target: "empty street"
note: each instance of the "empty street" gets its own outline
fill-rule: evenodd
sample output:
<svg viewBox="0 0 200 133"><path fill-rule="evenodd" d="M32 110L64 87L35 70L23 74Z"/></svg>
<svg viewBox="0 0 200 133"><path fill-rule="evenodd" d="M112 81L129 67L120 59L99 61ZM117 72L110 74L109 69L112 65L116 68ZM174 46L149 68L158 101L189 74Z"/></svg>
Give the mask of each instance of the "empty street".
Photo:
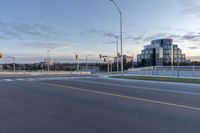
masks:
<svg viewBox="0 0 200 133"><path fill-rule="evenodd" d="M86 77L10 77L0 77L0 129L1 133L57 133L66 133L70 132L77 133L123 133L121 132L130 133L199 133L200 129L199 125L200 121L200 86L198 85L167 83L160 83L145 81L127 81L110 79L106 79L95 77Z"/></svg>

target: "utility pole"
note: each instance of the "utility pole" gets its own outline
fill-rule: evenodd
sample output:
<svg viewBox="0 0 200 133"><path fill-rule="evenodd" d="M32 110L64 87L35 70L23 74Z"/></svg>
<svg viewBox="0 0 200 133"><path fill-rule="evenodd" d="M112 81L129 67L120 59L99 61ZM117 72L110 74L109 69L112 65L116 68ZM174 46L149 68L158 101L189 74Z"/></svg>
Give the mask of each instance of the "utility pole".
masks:
<svg viewBox="0 0 200 133"><path fill-rule="evenodd" d="M86 55L86 72L88 69L88 57L93 55Z"/></svg>
<svg viewBox="0 0 200 133"><path fill-rule="evenodd" d="M109 57L107 61L108 64L107 68L108 66L107 71L108 75L109 74L110 68L110 67L109 63L110 65L109 61L110 63Z"/></svg>
<svg viewBox="0 0 200 133"><path fill-rule="evenodd" d="M134 52L132 55L133 58L132 59L132 69L134 69Z"/></svg>
<svg viewBox="0 0 200 133"><path fill-rule="evenodd" d="M13 58L13 71L15 72L16 71L15 62L15 57L11 57Z"/></svg>
<svg viewBox="0 0 200 133"><path fill-rule="evenodd" d="M120 36L121 50L121 75L123 75L123 36L122 38L123 34L123 26L122 28L123 24L122 17L122 12L119 7L115 0L111 0L109 1L113 2L117 9L119 13L120 17Z"/></svg>
<svg viewBox="0 0 200 133"><path fill-rule="evenodd" d="M52 47L48 49L47 52L47 60L46 58L47 64L47 70L49 73L50 69L50 60L52 59L49 58L49 54L52 49L54 49L54 47Z"/></svg>
<svg viewBox="0 0 200 133"><path fill-rule="evenodd" d="M179 73L180 69L179 71L180 66L179 61L179 54L177 54L178 59L177 68L178 69L177 72L177 76L179 79L180 75L180 71Z"/></svg>
<svg viewBox="0 0 200 133"><path fill-rule="evenodd" d="M119 56L118 47L118 43L119 37L116 35L112 34L108 34L108 36L111 36L115 38L116 40L116 49L117 57L116 55L117 59L117 72L119 72Z"/></svg>

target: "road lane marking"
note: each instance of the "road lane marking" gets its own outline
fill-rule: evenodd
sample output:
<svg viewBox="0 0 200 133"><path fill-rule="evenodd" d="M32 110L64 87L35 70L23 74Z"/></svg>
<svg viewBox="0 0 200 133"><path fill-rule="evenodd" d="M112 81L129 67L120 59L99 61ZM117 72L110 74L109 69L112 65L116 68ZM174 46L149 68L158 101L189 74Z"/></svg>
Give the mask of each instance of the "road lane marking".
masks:
<svg viewBox="0 0 200 133"><path fill-rule="evenodd" d="M137 89L146 90L156 91L165 92L175 93L179 94L194 95L200 96L200 93L196 93L187 91L180 91L172 90L162 89L154 88L146 87L136 86L126 85L122 85L110 83L105 83L93 81L92 82L88 81L73 80L70 81L74 82L87 83L93 84L106 85L107 85L115 87L124 87Z"/></svg>
<svg viewBox="0 0 200 133"><path fill-rule="evenodd" d="M58 80L62 80L75 79L79 79L84 78L82 77L40 77L36 78L38 77L34 78L35 77L31 78L32 77L28 78L18 78L4 79L0 79L0 82L7 82L22 81L45 81ZM91 77L83 77L85 78L89 78Z"/></svg>
<svg viewBox="0 0 200 133"><path fill-rule="evenodd" d="M14 80L20 81L24 81L26 79L20 78Z"/></svg>
<svg viewBox="0 0 200 133"><path fill-rule="evenodd" d="M173 90L163 89L154 88L146 87L138 86L126 85L122 85L110 83L95 82L93 81L91 82L87 81L73 80L75 82L86 83L90 83L90 84L92 83L93 84L106 85L120 87L134 88L135 89L148 90L157 91L168 92L180 94L193 95L200 96L200 93L196 93L187 91L184 91Z"/></svg>
<svg viewBox="0 0 200 133"><path fill-rule="evenodd" d="M185 105L176 104L167 102L163 102L154 100L147 99L135 97L123 95L113 93L98 91L88 89L84 89L76 87L61 85L50 83L40 82L36 82L39 84L51 86L66 88L68 89L81 91L95 93L97 94L110 96L117 97L125 99L127 99L141 101L149 103L164 105L174 107L180 108L193 110L200 111L200 108L196 107L189 106Z"/></svg>
<svg viewBox="0 0 200 133"><path fill-rule="evenodd" d="M3 79L3 81L5 81L10 82L15 80L9 79Z"/></svg>

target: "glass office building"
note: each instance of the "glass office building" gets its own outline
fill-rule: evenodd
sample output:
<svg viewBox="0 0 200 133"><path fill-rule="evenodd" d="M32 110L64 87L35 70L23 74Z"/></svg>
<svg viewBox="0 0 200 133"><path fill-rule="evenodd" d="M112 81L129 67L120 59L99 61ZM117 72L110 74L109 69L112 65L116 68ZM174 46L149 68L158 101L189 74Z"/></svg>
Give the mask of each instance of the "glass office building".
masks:
<svg viewBox="0 0 200 133"><path fill-rule="evenodd" d="M185 62L186 60L185 54L182 54L182 51L179 47L178 49L178 45L174 45L172 39L159 39L157 40L153 40L150 45L148 45L144 46L144 50L141 51L141 54L138 54L137 57L137 61L139 66L165 66L174 64L181 63Z"/></svg>

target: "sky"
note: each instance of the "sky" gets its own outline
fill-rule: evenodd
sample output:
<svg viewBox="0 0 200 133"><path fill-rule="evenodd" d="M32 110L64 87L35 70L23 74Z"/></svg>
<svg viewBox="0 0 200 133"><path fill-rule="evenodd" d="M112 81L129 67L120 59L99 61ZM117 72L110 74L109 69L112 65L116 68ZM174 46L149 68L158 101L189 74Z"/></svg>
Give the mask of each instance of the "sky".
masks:
<svg viewBox="0 0 200 133"><path fill-rule="evenodd" d="M35 62L43 60L45 57L49 48L54 47L50 53L51 57L61 61L73 61L74 56L77 52L83 60L87 54L93 56L89 58L98 58L99 54L103 54L112 56L116 55L116 48L115 39L107 35L110 34L114 34L119 35L119 15L113 3L108 0L0 0L0 51L8 55L15 56L19 62ZM123 14L123 52L128 55L138 55L144 46L150 44L150 41L154 39L165 38L172 38L175 44L178 44L189 59L196 60L200 60L200 0L120 0L116 0ZM9 59L4 59L0 61L3 62L3 60L10 61Z"/></svg>

